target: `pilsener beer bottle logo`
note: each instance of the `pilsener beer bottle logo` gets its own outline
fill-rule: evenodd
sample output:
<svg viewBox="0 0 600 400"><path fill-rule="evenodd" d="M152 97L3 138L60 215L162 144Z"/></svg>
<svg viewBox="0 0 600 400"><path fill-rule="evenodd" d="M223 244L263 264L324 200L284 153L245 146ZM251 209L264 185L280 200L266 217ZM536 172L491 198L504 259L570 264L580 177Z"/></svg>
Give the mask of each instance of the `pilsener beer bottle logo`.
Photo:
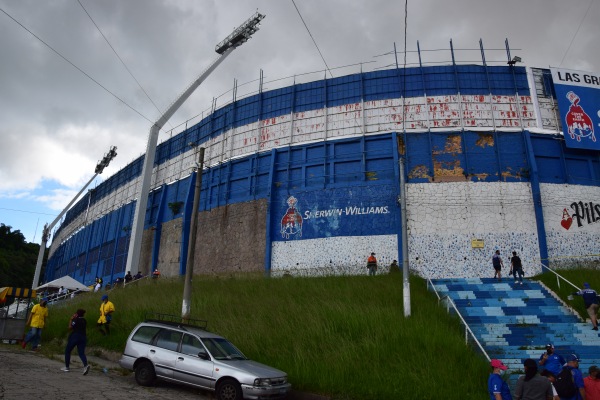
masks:
<svg viewBox="0 0 600 400"><path fill-rule="evenodd" d="M567 129L571 139L575 139L579 142L581 142L581 138L589 137L593 142L597 142L594 133L594 127L591 119L585 112L583 108L579 105L580 97L572 91L569 91L566 96L571 103L569 110L566 115L566 121Z"/></svg>
<svg viewBox="0 0 600 400"><path fill-rule="evenodd" d="M290 196L287 200L288 208L286 212L281 221L281 231L282 237L288 239L292 236L302 237L302 229L303 219L296 207L297 200L294 196Z"/></svg>

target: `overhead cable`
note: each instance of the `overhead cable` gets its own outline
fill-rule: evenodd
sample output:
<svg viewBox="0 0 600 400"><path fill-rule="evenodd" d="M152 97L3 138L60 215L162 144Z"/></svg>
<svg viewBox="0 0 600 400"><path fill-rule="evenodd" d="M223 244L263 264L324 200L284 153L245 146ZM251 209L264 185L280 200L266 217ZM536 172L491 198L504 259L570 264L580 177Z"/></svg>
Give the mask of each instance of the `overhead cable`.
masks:
<svg viewBox="0 0 600 400"><path fill-rule="evenodd" d="M329 67L327 63L312 34L309 29L300 12L294 1L295 0L291 0L298 14L309 34L326 67L327 70L332 78L333 78L333 76Z"/></svg>
<svg viewBox="0 0 600 400"><path fill-rule="evenodd" d="M98 31L119 60L130 75L135 81L140 88L159 113L161 115L164 113L161 111L145 90L137 79L133 74L126 64L111 44L110 42L96 23L87 10L83 5L80 0L78 2ZM173 128L173 126L170 127Z"/></svg>
<svg viewBox="0 0 600 400"><path fill-rule="evenodd" d="M139 111L130 105L91 76L79 67L72 62L51 46L42 39L5 11L4 9L0 8L0 12L1 11L29 33L60 57L68 63L111 95L126 106L146 120L151 123L155 123Z"/></svg>

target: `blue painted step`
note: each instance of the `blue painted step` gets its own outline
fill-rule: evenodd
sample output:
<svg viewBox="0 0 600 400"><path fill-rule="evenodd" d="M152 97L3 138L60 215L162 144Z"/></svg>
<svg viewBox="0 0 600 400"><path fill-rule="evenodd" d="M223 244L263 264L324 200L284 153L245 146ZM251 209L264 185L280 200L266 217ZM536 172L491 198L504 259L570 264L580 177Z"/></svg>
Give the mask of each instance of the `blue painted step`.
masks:
<svg viewBox="0 0 600 400"><path fill-rule="evenodd" d="M440 298L446 296L452 299L458 310L490 357L501 359L513 371L523 371L523 361L528 358L538 359L544 351L546 343L554 343L556 353L566 356L574 351L581 358L580 367L585 376L590 365L600 365L600 336L598 332L591 330L591 324L583 322L571 310L556 299L550 291L535 281L525 280L523 285L516 284L511 280L505 279L500 282L491 278L470 278L466 279L440 279L431 281ZM516 381L516 377L511 377L511 382Z"/></svg>

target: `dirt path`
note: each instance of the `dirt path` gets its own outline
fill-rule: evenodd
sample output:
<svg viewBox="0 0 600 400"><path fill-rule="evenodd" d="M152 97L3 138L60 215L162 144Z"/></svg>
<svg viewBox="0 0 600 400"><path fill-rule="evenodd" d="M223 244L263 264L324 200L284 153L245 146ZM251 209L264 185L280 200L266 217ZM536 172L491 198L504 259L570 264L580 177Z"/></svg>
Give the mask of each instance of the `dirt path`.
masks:
<svg viewBox="0 0 600 400"><path fill-rule="evenodd" d="M190 399L199 400L214 399L211 393L174 384L160 383L155 387L149 388L142 387L137 384L132 374L124 375L118 367L112 362L89 356L89 362L92 368L88 375L82 376L82 365L75 351L72 357L71 372L64 372L60 370L64 365L63 358L50 359L43 355L21 349L19 345L0 345L0 399L7 400L40 399L48 400L59 399L74 399L81 400L96 399L119 400L150 399L174 399L183 400ZM108 368L107 373L103 372L103 368Z"/></svg>

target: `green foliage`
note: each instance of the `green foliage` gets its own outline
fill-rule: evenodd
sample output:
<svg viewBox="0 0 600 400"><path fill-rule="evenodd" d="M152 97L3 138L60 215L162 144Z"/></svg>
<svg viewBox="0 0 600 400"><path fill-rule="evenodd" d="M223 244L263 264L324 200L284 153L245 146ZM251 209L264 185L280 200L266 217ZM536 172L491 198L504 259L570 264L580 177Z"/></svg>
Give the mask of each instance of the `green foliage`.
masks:
<svg viewBox="0 0 600 400"><path fill-rule="evenodd" d="M194 276L192 302L192 318L208 320L208 329L230 339L250 358L286 371L295 390L318 393L337 399L384 399L403 398L426 399L479 399L487 397L486 383L489 372L488 362L464 344L464 330L459 326L458 318L448 315L443 307L439 307L435 296L426 290L426 282L414 276L411 280L411 316L405 319L403 310L402 275L393 275L342 277L265 279L257 276L229 277ZM55 343L55 351L60 353L67 336L67 320L77 308L87 309L89 346L122 352L127 338L134 326L152 312L181 315L183 283L180 279L162 279L156 280L146 279L109 292L109 299L115 304L116 310L111 326L111 335L103 337L94 329L99 313L101 293L83 294L61 305L51 305L48 325L44 331L44 343Z"/></svg>
<svg viewBox="0 0 600 400"><path fill-rule="evenodd" d="M0 223L0 287L4 287L8 286L15 287L31 287L35 270L39 249L39 245L32 243L26 243L24 235L18 230L12 232L12 227Z"/></svg>

